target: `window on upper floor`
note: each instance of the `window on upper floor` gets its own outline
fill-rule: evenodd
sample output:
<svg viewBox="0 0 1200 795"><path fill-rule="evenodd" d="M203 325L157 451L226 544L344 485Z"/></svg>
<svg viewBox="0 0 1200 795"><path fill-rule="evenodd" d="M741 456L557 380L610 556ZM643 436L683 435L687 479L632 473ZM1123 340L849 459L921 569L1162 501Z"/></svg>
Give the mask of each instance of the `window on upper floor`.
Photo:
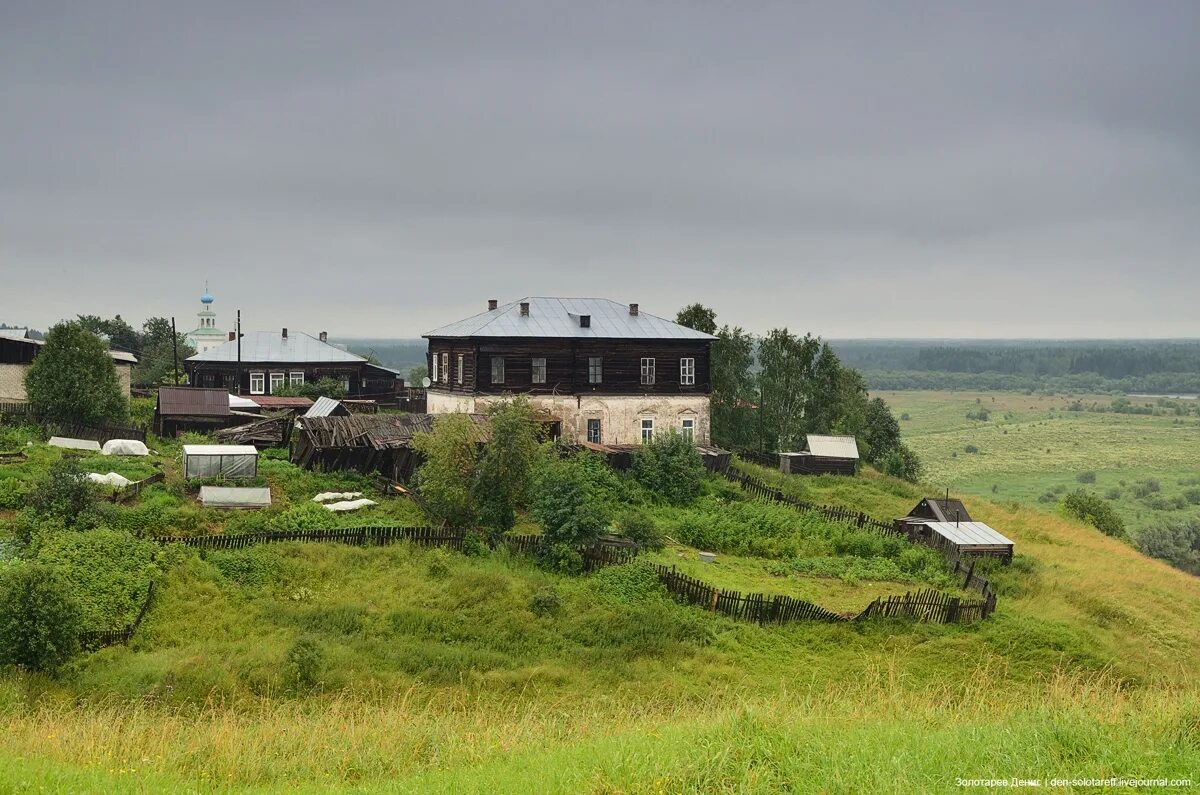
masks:
<svg viewBox="0 0 1200 795"><path fill-rule="evenodd" d="M546 359L542 357L536 357L531 359L531 383L540 384L545 384L547 379L546 366Z"/></svg>
<svg viewBox="0 0 1200 795"><path fill-rule="evenodd" d="M432 353L430 357L431 361L431 380L436 383L439 379L439 355L436 353Z"/></svg>
<svg viewBox="0 0 1200 795"><path fill-rule="evenodd" d="M505 381L505 361L503 357L495 356L491 360L491 380L492 384L503 384Z"/></svg>
<svg viewBox="0 0 1200 795"><path fill-rule="evenodd" d="M655 382L655 358L649 357L642 357L640 371L642 385L653 385Z"/></svg>
<svg viewBox="0 0 1200 795"><path fill-rule="evenodd" d="M695 358L680 358L680 381L681 385L695 385Z"/></svg>
<svg viewBox="0 0 1200 795"><path fill-rule="evenodd" d="M588 377L589 383L596 384L602 383L603 367L603 361L602 357L589 357L588 372Z"/></svg>

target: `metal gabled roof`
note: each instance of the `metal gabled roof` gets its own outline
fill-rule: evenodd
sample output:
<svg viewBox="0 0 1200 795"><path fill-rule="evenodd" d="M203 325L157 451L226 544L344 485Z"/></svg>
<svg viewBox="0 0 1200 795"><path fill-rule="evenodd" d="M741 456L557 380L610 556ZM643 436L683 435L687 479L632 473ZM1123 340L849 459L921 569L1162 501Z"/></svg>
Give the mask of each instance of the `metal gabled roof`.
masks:
<svg viewBox="0 0 1200 795"><path fill-rule="evenodd" d="M157 409L160 416L228 416L230 412L230 396L223 388L175 387L164 387L159 387Z"/></svg>
<svg viewBox="0 0 1200 795"><path fill-rule="evenodd" d="M807 440L809 451L812 455L821 457L857 459L860 457L855 438L851 436L829 436L809 434Z"/></svg>
<svg viewBox="0 0 1200 795"><path fill-rule="evenodd" d="M325 417L332 416L342 405L340 401L324 396L320 396L316 401L303 415L304 418L321 417Z"/></svg>
<svg viewBox="0 0 1200 795"><path fill-rule="evenodd" d="M629 305L601 298L526 297L428 332L422 337L522 337L600 339L652 339L713 340L713 336L639 310L637 315L630 314ZM590 327L580 327L580 318L584 315L590 316ZM520 304L528 302L529 315L521 315Z"/></svg>
<svg viewBox="0 0 1200 795"><path fill-rule="evenodd" d="M970 521L972 522L922 522L940 535L953 543L963 545L1002 545L1012 546L1013 542L1009 539L982 522Z"/></svg>
<svg viewBox="0 0 1200 795"><path fill-rule="evenodd" d="M363 357L352 354L302 332L290 332L285 339L280 332L248 332L243 334L241 345L241 359L243 363L282 364L323 363L360 363L366 361ZM238 362L238 345L236 339L187 358L188 362Z"/></svg>

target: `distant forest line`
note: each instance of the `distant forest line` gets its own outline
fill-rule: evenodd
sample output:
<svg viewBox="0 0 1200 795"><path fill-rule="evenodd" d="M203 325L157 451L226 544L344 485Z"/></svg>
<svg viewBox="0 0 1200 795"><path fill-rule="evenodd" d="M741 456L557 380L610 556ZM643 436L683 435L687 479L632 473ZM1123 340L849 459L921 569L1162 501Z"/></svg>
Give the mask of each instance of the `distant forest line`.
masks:
<svg viewBox="0 0 1200 795"><path fill-rule="evenodd" d="M1189 394L1200 392L1200 340L1006 341L837 340L829 342L843 363L861 371L871 388L880 390L945 389L1089 391L1098 392Z"/></svg>

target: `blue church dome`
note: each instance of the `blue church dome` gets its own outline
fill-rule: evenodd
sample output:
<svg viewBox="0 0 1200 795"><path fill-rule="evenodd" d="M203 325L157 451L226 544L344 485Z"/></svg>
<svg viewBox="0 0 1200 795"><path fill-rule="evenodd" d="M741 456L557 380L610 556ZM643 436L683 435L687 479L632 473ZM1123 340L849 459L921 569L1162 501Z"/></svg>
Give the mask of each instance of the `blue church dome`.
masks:
<svg viewBox="0 0 1200 795"><path fill-rule="evenodd" d="M208 305L213 303L214 299L212 295L207 292L205 292L200 299L203 304Z"/></svg>

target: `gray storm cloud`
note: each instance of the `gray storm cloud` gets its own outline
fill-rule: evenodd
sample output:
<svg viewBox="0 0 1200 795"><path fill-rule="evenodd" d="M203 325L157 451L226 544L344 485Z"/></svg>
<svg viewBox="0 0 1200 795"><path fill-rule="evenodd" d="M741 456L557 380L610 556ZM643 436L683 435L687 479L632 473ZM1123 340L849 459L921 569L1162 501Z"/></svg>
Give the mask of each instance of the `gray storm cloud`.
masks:
<svg viewBox="0 0 1200 795"><path fill-rule="evenodd" d="M409 336L481 307L485 299L536 294L603 295L666 314L695 299L717 307L720 319L758 330L781 324L830 336L1199 336L1194 307L1200 260L1200 47L1200 5L1190 3L823 4L398 4L4 4L0 10L0 321L42 326L75 313L191 316L206 279L225 314L240 306L249 328L321 328L340 335Z"/></svg>

